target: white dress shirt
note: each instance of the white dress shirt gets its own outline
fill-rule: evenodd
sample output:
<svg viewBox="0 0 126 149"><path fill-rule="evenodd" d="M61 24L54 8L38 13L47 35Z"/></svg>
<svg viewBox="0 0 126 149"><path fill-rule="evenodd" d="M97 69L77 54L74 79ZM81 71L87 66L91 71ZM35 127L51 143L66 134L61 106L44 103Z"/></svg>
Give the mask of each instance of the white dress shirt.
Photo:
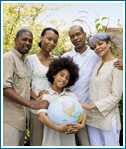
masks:
<svg viewBox="0 0 126 149"><path fill-rule="evenodd" d="M88 47L81 55L80 53L75 51L75 49L71 50L71 51L64 54L63 57L68 57L68 56L73 58L73 60L77 65L78 63L79 70L80 68L79 73L79 78L75 84L71 87L71 89L78 97L79 98L81 103L86 102L90 102L89 97L89 86L91 75L92 75L93 69L98 61L99 61L99 57L95 54L95 52Z"/></svg>
<svg viewBox="0 0 126 149"><path fill-rule="evenodd" d="M31 79L31 89L37 94L40 92L38 91L44 90L48 88L49 88L49 84L48 80L46 76L46 74L48 70L48 66L43 65L38 58L36 54L31 55L27 56L26 61L27 67L28 65L28 70L30 71Z"/></svg>

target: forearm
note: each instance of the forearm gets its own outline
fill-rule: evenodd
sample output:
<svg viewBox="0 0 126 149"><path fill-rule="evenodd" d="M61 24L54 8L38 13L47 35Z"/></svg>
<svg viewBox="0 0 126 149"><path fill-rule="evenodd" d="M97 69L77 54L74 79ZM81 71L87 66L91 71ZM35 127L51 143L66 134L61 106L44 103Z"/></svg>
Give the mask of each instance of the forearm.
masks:
<svg viewBox="0 0 126 149"><path fill-rule="evenodd" d="M17 103L30 108L30 105L29 100L24 99L24 98L17 93L13 88L5 88L3 91L5 97L6 97L10 100Z"/></svg>
<svg viewBox="0 0 126 149"><path fill-rule="evenodd" d="M38 118L40 121L42 123L48 127L48 128L53 129L57 131L58 131L58 129L57 125L50 120L49 120L48 116L44 113L42 113L42 112L38 114Z"/></svg>
<svg viewBox="0 0 126 149"><path fill-rule="evenodd" d="M15 102L29 108L37 110L42 109L47 109L49 104L48 101L45 100L41 101L34 101L27 99L25 99L21 96L12 88L7 88L5 89L4 90L4 96L6 97L13 102Z"/></svg>

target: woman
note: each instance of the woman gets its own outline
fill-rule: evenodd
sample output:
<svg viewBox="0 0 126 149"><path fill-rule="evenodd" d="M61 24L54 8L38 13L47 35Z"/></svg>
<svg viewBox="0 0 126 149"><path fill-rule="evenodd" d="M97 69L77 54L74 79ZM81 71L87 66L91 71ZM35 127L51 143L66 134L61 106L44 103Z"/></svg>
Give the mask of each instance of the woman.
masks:
<svg viewBox="0 0 126 149"><path fill-rule="evenodd" d="M75 83L79 76L78 73L78 68L76 64L69 58L58 58L60 59L56 59L50 64L49 69L46 75L50 84L51 84L49 89L47 89L48 93L43 95L42 98L42 99L47 100L50 104L56 101L57 100L62 100L60 99L66 100L66 96L68 100L71 98L75 98L73 99L77 100L79 99L69 90L65 88L67 88L71 86ZM86 115L84 115L81 122L75 125L69 125L61 124L57 124L50 120L45 110L42 109L42 110L37 111L38 117L42 124L44 124L44 131L42 145L47 146L74 146L76 145L75 141L75 137L74 132L75 133L78 131L84 126L86 118ZM65 134L67 133L72 133L74 134Z"/></svg>
<svg viewBox="0 0 126 149"><path fill-rule="evenodd" d="M40 90L44 90L48 88L49 87L49 83L46 77L46 74L48 70L48 67L49 65L52 60L51 52L56 46L58 41L59 35L58 31L52 28L45 28L42 32L41 34L41 38L39 43L40 51L39 53L28 56L26 60L26 63L30 72L31 76L31 96L32 100L39 100L40 94L41 94ZM38 120L35 115L31 113L30 128L30 145L34 146L38 146L41 145L42 139L42 134L43 128L41 124Z"/></svg>
<svg viewBox="0 0 126 149"><path fill-rule="evenodd" d="M106 33L97 33L97 34L93 36L93 41L95 44L95 51L101 58L100 62L97 64L94 70L90 83L90 99L92 100L92 104L82 104L82 107L88 110L88 116L87 121L90 144L96 146L119 146L119 134L121 126L120 125L120 116L119 111L118 104L122 96L123 82L122 70L115 68L113 64L118 60L113 56L113 55L111 51L111 41L110 36Z"/></svg>

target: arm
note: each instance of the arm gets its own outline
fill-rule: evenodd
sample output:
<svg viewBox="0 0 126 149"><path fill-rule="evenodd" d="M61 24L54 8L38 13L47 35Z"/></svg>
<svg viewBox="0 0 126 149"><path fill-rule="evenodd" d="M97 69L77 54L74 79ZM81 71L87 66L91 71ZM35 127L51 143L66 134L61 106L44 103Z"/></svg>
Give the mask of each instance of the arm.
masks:
<svg viewBox="0 0 126 149"><path fill-rule="evenodd" d="M82 119L79 123L74 126L78 128L78 130L79 130L84 127L84 126L86 122L87 116L88 115L84 114Z"/></svg>
<svg viewBox="0 0 126 149"><path fill-rule="evenodd" d="M96 109L96 105L92 104L82 103L81 105L83 109L90 110L94 109L95 107Z"/></svg>
<svg viewBox="0 0 126 149"><path fill-rule="evenodd" d="M47 90L43 90L39 91L38 95L32 90L31 89L30 94L31 98L35 100L42 100L44 94L48 94L48 91Z"/></svg>
<svg viewBox="0 0 126 149"><path fill-rule="evenodd" d="M62 133L65 133L67 129L67 125L60 125L62 124L59 125L54 123L49 119L47 114L43 112L39 112L41 113L38 113L38 118L40 121L42 123L48 127L48 128L53 129L56 131L58 131Z"/></svg>
<svg viewBox="0 0 126 149"><path fill-rule="evenodd" d="M113 110L117 105L118 107L118 104L120 100L122 95L123 85L123 73L122 71L115 68L114 67L112 74L112 81L111 90L110 94L106 97L102 99L99 101L94 101L94 103L99 111L100 111L103 116L105 116L111 112L111 110Z"/></svg>
<svg viewBox="0 0 126 149"><path fill-rule="evenodd" d="M17 93L16 92L13 88L4 88L4 92L3 92L5 97L6 97L10 100L17 103L30 108L38 110L36 109L43 109L44 107L44 109L48 107L48 102L44 100L42 101L33 101L25 99L22 97Z"/></svg>
<svg viewBox="0 0 126 149"><path fill-rule="evenodd" d="M66 134L70 134L77 133L79 131L80 131L81 128L83 128L86 122L87 116L88 115L84 114L82 119L78 124L74 125L69 125L69 126L66 132L68 133Z"/></svg>
<svg viewBox="0 0 126 149"><path fill-rule="evenodd" d="M4 96L8 98L8 100L13 101L11 102L15 102L24 106L35 109L39 109L44 107L45 109L45 104L47 108L47 103L43 102L36 103L27 99L25 99L17 93L14 87L14 76L13 78L15 71L15 65L12 55L4 55L4 64L3 69L4 67L3 73L4 79L3 77L4 82L3 80L3 85L4 89L3 90Z"/></svg>

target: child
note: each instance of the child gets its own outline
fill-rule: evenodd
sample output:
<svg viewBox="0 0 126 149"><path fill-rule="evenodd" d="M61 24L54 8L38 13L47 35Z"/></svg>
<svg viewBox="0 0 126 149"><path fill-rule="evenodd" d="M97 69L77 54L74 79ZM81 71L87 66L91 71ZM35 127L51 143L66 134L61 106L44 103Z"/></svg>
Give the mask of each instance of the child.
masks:
<svg viewBox="0 0 126 149"><path fill-rule="evenodd" d="M43 100L48 100L49 104L50 103L54 101L58 98L63 98L67 96L69 100L69 98L76 98L76 100L78 100L76 96L69 90L65 89L73 85L77 80L79 76L78 71L79 70L76 64L69 58L58 58L60 59L56 59L49 65L49 69L46 76L47 76L48 80L51 84L49 89L47 89L48 94L44 95L43 96ZM75 133L81 129L84 126L86 118L86 115L84 115L83 120L79 123L73 126L74 125L69 124L65 125L66 124L57 124L51 121L48 116L46 110L40 110L38 111L37 112L38 118L44 125L44 131L42 145L47 146L74 146L76 145L75 141L75 137L74 133Z"/></svg>

